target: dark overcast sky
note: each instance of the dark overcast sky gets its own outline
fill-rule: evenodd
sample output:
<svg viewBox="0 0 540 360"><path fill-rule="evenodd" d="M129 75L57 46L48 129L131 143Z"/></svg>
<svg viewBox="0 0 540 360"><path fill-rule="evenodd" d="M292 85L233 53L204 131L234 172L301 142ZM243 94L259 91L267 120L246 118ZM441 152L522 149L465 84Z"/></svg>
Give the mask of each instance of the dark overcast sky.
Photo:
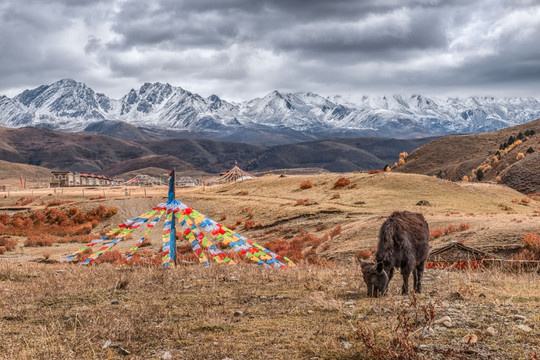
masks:
<svg viewBox="0 0 540 360"><path fill-rule="evenodd" d="M275 89L286 91L311 91L325 96L339 94L347 96L420 93L428 96L531 96L540 99L540 0L503 1L437 0L282 0L270 1L248 0L135 0L131 1L81 0L1 0L0 8L0 94L13 96L25 89L67 78L84 82L95 90L117 98L148 81L168 82L205 96L214 93L229 100L245 100L264 95Z"/></svg>

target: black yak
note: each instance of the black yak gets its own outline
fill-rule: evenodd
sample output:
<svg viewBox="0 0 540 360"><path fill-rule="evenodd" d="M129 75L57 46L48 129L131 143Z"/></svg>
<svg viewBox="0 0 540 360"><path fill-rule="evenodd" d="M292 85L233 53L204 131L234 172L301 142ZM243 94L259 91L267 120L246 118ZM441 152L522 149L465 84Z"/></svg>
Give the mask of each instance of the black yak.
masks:
<svg viewBox="0 0 540 360"><path fill-rule="evenodd" d="M408 278L412 271L414 282L414 291L420 293L421 291L421 282L424 269L424 265L429 253L429 230L428 225L422 214L403 211L405 212L395 212L382 224L379 234L379 241L375 259L375 264L376 278L370 280L373 285L373 295L377 296L385 293L389 282L393 276L394 268L400 268L403 279L402 294L408 294Z"/></svg>

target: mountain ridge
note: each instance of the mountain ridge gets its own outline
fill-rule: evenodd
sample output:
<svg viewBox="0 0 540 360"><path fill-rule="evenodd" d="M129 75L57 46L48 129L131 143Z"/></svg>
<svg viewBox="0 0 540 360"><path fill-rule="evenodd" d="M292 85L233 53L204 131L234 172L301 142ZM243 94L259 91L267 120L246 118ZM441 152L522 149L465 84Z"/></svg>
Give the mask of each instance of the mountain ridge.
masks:
<svg viewBox="0 0 540 360"><path fill-rule="evenodd" d="M365 96L351 100L340 96L326 97L310 92L287 93L274 90L263 97L236 103L227 101L214 94L206 97L167 83L145 83L138 89L132 89L119 99L112 99L101 93L96 92L85 84L71 79L62 79L52 84L39 86L34 89L26 90L12 98L0 95L0 126L13 127L35 126L71 132L81 132L106 131L94 124L100 122L123 122L138 128L145 128L165 134L169 131L204 133L209 137L227 139L226 135L237 134L243 130L255 134L259 131L269 131L278 134L285 132L297 132L299 139L307 135L317 139L333 137L337 134L351 132L352 136L375 136L409 138L460 133L473 133L488 132L530 121L540 117L540 102L533 98L496 98L492 97L442 98L427 97L420 95Z"/></svg>
<svg viewBox="0 0 540 360"><path fill-rule="evenodd" d="M183 171L202 171L216 174L237 165L248 171L262 171L285 168L318 167L333 171L343 172L381 168L397 159L397 154L401 151L411 151L432 139L340 138L329 140L318 140L295 144L268 146L206 139L124 140L98 134L87 134L67 133L54 130L28 127L15 129L0 127L0 160L18 163L42 166L50 169L103 173L114 175L148 167L159 167L165 169L175 167Z"/></svg>

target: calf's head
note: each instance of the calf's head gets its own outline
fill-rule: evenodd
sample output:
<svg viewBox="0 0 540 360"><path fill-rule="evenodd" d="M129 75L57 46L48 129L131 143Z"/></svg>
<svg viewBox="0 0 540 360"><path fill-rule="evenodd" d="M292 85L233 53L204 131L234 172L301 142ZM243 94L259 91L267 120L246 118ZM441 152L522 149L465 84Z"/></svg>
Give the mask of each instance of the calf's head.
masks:
<svg viewBox="0 0 540 360"><path fill-rule="evenodd" d="M361 264L363 279L366 284L367 288L367 295L377 297L384 294L389 281L388 275L384 269L379 273L377 270L377 265L373 263L369 262L362 262Z"/></svg>

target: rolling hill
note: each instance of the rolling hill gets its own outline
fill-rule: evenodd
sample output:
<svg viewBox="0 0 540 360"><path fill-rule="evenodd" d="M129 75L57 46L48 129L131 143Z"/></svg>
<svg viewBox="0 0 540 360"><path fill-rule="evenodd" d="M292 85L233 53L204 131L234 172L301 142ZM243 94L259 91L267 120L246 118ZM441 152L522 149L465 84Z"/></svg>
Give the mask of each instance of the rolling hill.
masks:
<svg viewBox="0 0 540 360"><path fill-rule="evenodd" d="M364 138L341 138L286 145L266 146L251 144L203 139L173 139L145 141L124 140L97 134L88 134L66 133L48 129L34 128L21 128L17 129L0 127L0 160L18 163L42 166L51 169L101 173L113 176L150 167L168 169L175 167L180 171L203 171L209 173L217 173L229 169L236 164L248 171L262 171L286 168L317 167L339 172L365 170L384 167L397 159L397 154L402 151L412 151L432 138L414 139Z"/></svg>
<svg viewBox="0 0 540 360"><path fill-rule="evenodd" d="M481 169L481 180L501 182L519 191L526 193L535 193L540 192L540 141L540 118L527 123L490 133L470 135L451 135L439 138L423 145L408 155L404 164L398 167L395 171L433 175L454 181L461 180L466 176L469 180L478 181L478 170ZM534 134L530 135L531 130Z"/></svg>

